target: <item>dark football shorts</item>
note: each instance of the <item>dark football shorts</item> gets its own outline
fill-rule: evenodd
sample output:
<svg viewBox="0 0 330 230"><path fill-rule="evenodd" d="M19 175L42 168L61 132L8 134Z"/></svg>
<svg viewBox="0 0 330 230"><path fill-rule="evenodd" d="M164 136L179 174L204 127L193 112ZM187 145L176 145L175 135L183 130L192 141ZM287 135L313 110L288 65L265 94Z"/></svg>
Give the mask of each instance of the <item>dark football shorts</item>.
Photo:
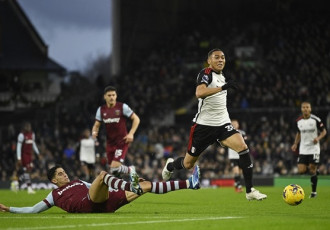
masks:
<svg viewBox="0 0 330 230"><path fill-rule="evenodd" d="M218 141L219 143L224 140L233 135L236 133L240 133L229 123L227 123L221 126L209 126L197 124L192 125L190 132L188 147L187 149L189 154L192 156L198 156L210 145Z"/></svg>
<svg viewBox="0 0 330 230"><path fill-rule="evenodd" d="M306 164L304 165L313 164L317 164L315 165L319 164L320 160L320 154L315 154L303 155L301 154L299 155L297 160L298 164Z"/></svg>
<svg viewBox="0 0 330 230"><path fill-rule="evenodd" d="M239 159L230 159L230 163L231 167L239 166Z"/></svg>
<svg viewBox="0 0 330 230"><path fill-rule="evenodd" d="M88 163L84 161L81 161L81 165L84 166L85 165L89 168L87 169L93 170L95 168L94 164Z"/></svg>

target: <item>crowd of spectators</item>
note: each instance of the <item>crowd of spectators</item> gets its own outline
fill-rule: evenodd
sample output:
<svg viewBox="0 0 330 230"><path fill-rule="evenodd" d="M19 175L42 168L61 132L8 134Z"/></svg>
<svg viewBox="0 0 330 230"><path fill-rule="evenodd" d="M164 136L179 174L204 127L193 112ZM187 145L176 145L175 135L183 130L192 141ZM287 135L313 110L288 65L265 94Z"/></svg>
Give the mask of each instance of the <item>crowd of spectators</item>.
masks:
<svg viewBox="0 0 330 230"><path fill-rule="evenodd" d="M189 134L190 124L197 107L194 97L196 75L205 63L207 52L216 46L224 50L227 57L227 65L224 72L239 82L240 88L237 92L229 91L228 105L232 117L240 121L242 129L246 131L251 154L254 161L254 173L258 175L293 175L297 173L296 163L297 153L290 150L296 131L295 120L300 114L299 104L303 100L311 101L315 114L321 117L329 131L330 79L330 42L330 26L327 13L310 11L306 13L284 11L279 15L275 9L262 15L262 20L244 18L244 14L235 21L231 21L225 17L221 20L215 20L217 16L210 13L208 21L216 22L210 28L192 19L187 20L187 27L179 34L169 34L167 40L161 39L151 45L148 55L142 56L140 63L132 63L132 69L125 70L121 76L113 76L110 81L103 81L104 85L88 83L83 77L76 77L63 87L60 101L48 112L53 114L42 119L30 121L36 134L36 139L41 155L39 161L35 161L35 178L46 179L46 168L56 163L62 164L68 171L71 177L83 176L80 168L78 145L82 130L90 128L94 120L96 108L102 103L102 90L108 83L118 87L118 101L128 102L141 119L141 125L129 150L126 164L134 164L142 177L151 180L160 180L162 167L168 157L176 157L184 154ZM201 167L203 178L214 178L231 177L230 166L225 149L216 144L208 148L202 156L199 163ZM14 123L1 128L1 149L0 180L9 180L14 169L16 141L20 123ZM328 134L321 142L321 158L320 171L321 175L330 174L330 139ZM177 122L163 126L151 125L150 120L156 118L162 120L168 113L173 112L186 106L185 114L177 115ZM107 168L104 150L105 135L100 132L99 139L101 144L98 148L96 171ZM253 53L240 55L236 52L239 47L252 47ZM189 172L178 172L175 177L185 178Z"/></svg>

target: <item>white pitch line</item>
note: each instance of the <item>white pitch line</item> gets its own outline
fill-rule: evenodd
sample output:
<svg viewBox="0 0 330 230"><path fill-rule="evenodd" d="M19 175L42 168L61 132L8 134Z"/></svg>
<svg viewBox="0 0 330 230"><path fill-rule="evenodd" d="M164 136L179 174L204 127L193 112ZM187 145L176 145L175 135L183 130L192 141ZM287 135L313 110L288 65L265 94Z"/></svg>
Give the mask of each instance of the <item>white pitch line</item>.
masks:
<svg viewBox="0 0 330 230"><path fill-rule="evenodd" d="M121 219L132 218L136 218L134 217L116 216L110 216L112 215L106 216L64 216L66 215L62 216L63 215L59 216L33 216L27 215L29 216L14 216L16 217L11 216L7 216L1 217L0 215L0 219L37 219L91 219L89 218L98 219L108 219L112 217L116 219L123 218ZM143 218L142 216L141 218Z"/></svg>
<svg viewBox="0 0 330 230"><path fill-rule="evenodd" d="M0 216L0 219L92 219L90 218L97 219L112 219L110 218L117 219L124 219L135 218L137 217L129 216L124 216L112 215L94 216L83 216L75 215L69 216L71 215L50 216L41 216L37 215L31 216L32 215L16 216L18 214L15 214L15 216ZM153 217L143 216L138 217L141 219L159 219L159 217L155 216Z"/></svg>
<svg viewBox="0 0 330 230"><path fill-rule="evenodd" d="M87 224L69 225L65 225L59 226L61 225L53 226L36 227L16 228L7 228L7 230L31 230L52 229L61 229L74 228L95 227L113 226L124 225L131 225L135 224L136 225L141 224L145 224L166 223L177 222L198 221L219 220L234 219L241 218L243 217L236 217L229 216L225 217L219 217L199 218L184 219L168 220L162 220L142 221L131 222L119 223L99 223Z"/></svg>

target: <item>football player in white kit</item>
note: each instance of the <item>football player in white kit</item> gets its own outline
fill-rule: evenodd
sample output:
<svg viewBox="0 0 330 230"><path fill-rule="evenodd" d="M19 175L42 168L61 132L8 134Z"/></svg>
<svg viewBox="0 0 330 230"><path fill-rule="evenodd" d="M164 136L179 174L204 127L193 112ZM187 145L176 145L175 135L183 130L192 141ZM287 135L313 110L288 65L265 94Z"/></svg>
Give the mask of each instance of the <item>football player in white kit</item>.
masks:
<svg viewBox="0 0 330 230"><path fill-rule="evenodd" d="M301 107L302 116L301 116L296 120L297 124L297 131L294 143L291 147L292 151L297 151L299 143L298 171L301 174L307 173L307 167L311 175L311 179L312 192L309 198L313 198L317 196L317 192L316 191L318 178L317 176L318 172L317 169L320 159L320 140L325 136L327 132L320 118L311 113L311 104L308 102L302 102Z"/></svg>
<svg viewBox="0 0 330 230"><path fill-rule="evenodd" d="M175 160L171 158L168 159L162 173L163 180L169 180L174 170L187 169L193 168L199 157L206 148L213 143L218 142L223 146L233 149L239 154L239 164L242 169L246 187L246 198L249 200L263 200L268 196L261 193L253 187L252 182L253 164L250 157L249 150L242 136L232 125L227 109L227 88L237 89L237 85L235 81L229 79L224 76L223 71L225 64L225 56L222 50L217 48L212 50L208 54L207 61L209 66L201 70L197 77L196 88L195 94L199 101L198 106L198 110L193 120L193 124L191 128L187 150L185 157L180 157Z"/></svg>

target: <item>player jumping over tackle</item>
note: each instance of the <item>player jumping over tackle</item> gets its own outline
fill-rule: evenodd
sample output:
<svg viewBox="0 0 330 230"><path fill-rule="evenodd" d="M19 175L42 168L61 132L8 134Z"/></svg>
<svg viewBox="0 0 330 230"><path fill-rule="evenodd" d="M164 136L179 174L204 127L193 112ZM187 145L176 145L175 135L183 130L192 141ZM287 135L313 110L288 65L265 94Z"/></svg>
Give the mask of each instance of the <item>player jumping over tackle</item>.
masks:
<svg viewBox="0 0 330 230"><path fill-rule="evenodd" d="M203 151L210 145L217 142L224 146L232 149L239 154L239 164L242 169L245 182L246 192L246 199L251 200L262 200L267 198L267 195L263 194L254 188L252 183L253 165L250 156L249 149L240 133L232 126L227 107L227 90L231 88L236 89L238 88L237 84L232 80L225 77L223 71L226 61L224 52L217 48L209 51L207 61L210 67L201 70L197 77L195 94L199 101L198 110L194 118L190 133L187 151L184 157L180 157L175 160L169 157L162 172L162 176L164 180L169 180L174 170L187 169L193 168Z"/></svg>

